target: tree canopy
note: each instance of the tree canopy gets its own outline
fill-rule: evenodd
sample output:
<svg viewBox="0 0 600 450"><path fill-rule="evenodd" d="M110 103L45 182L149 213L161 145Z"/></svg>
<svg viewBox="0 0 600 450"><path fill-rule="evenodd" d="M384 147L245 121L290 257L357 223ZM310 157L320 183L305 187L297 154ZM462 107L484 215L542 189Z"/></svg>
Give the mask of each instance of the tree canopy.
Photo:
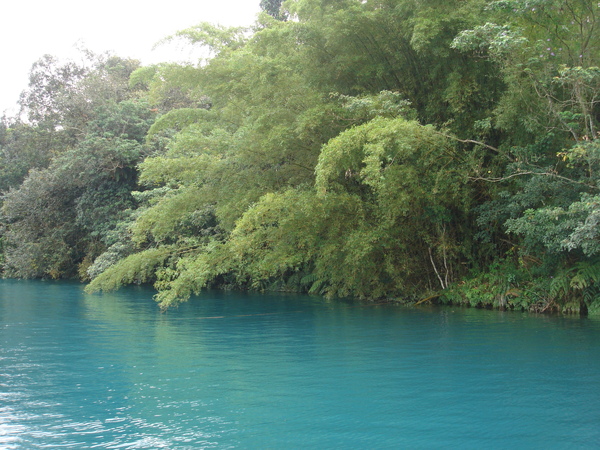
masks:
<svg viewBox="0 0 600 450"><path fill-rule="evenodd" d="M202 23L171 36L207 50L208 57L185 64L166 63L142 67L137 62L108 55L90 55L83 66L45 56L32 67L29 89L22 94L20 117L5 118L0 129L0 188L3 192L0 228L3 276L32 277L79 277L90 282L88 291L114 289L129 283L154 283L161 307L173 306L206 287L295 291L324 295L419 302L424 300L506 308L600 314L599 178L600 42L598 4L587 0L450 0L343 0L263 1L255 26L247 30Z"/></svg>

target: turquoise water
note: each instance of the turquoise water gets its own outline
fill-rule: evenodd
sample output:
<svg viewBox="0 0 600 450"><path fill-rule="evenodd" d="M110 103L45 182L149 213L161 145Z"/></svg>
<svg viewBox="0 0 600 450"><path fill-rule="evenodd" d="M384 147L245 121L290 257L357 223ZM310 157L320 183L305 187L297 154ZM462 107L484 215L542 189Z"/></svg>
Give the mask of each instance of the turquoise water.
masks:
<svg viewBox="0 0 600 450"><path fill-rule="evenodd" d="M0 280L0 449L74 448L81 449L346 448L600 448L600 322L588 319L551 317L456 308L414 309L391 305L370 305L291 295L261 295L211 292L164 314L157 309L149 289L133 288L107 295L85 295L80 284Z"/></svg>

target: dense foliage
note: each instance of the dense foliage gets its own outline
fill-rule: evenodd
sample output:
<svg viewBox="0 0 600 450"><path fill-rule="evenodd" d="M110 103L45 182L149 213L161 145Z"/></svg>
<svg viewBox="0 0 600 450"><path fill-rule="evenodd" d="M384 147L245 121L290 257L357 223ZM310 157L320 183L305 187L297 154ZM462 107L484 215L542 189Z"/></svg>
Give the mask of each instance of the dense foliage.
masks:
<svg viewBox="0 0 600 450"><path fill-rule="evenodd" d="M30 87L21 97L22 112L18 118L5 118L0 129L0 189L4 190L0 228L4 276L90 279L89 291L112 289L131 283L154 283L161 307L172 306L205 287L300 291L331 296L446 302L493 307L600 314L600 130L600 4L586 0L334 0L263 0L261 13L253 29L227 28L204 23L171 36L205 48L210 57L187 65L165 63L143 68L117 57L89 55L87 64L62 63L46 56L32 67Z"/></svg>

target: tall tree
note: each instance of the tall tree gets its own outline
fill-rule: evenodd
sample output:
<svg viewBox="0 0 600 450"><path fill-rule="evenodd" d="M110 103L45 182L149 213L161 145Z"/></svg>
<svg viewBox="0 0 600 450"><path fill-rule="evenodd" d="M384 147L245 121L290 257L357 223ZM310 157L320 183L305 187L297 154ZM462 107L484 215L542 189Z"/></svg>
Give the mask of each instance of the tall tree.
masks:
<svg viewBox="0 0 600 450"><path fill-rule="evenodd" d="M11 276L30 277L69 277L77 275L79 264L87 265L106 248L108 235L125 210L134 206L131 193L137 182L136 165L144 154L144 142L147 131L156 115L144 101L128 99L128 77L137 63L114 57L100 57L90 69L76 71L71 64L57 67L52 58L45 58L41 75L39 65L34 66L33 84L22 96L23 110L29 112L29 124L14 122L8 126L2 145L2 160L12 165L5 175L5 187L10 189L3 197L2 215L4 246L4 273ZM34 99L43 97L44 102L37 104Z"/></svg>

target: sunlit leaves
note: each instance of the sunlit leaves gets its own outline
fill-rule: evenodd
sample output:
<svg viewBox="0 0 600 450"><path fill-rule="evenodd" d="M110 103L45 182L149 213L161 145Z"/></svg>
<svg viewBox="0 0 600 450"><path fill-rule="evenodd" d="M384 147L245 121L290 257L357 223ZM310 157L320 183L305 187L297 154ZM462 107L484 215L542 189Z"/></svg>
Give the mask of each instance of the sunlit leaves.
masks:
<svg viewBox="0 0 600 450"><path fill-rule="evenodd" d="M87 292L95 292L101 290L109 291L117 289L124 285L146 283L155 279L155 273L158 267L161 266L170 255L168 250L162 248L160 249L149 249L129 256L117 264L111 266L93 280L86 288Z"/></svg>

